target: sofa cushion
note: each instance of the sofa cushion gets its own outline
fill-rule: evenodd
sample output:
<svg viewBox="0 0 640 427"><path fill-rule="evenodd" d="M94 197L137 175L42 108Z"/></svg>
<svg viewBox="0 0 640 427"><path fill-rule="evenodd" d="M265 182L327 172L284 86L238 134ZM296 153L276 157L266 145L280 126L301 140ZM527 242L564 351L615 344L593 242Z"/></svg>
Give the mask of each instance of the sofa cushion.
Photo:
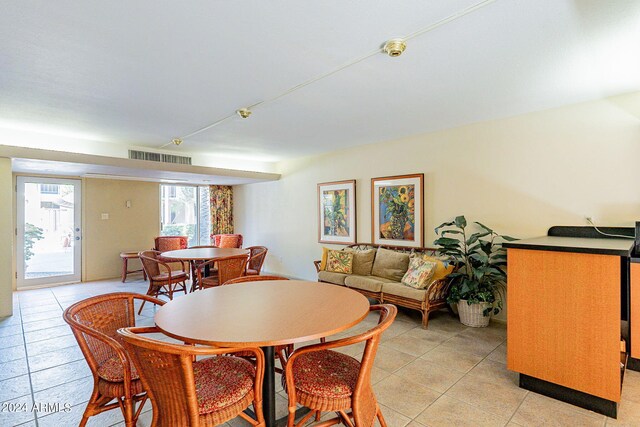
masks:
<svg viewBox="0 0 640 427"><path fill-rule="evenodd" d="M401 281L402 284L416 289L424 289L430 283L436 268L436 263L431 261L426 261L419 257L411 257L408 269Z"/></svg>
<svg viewBox="0 0 640 427"><path fill-rule="evenodd" d="M351 253L339 250L328 250L327 260L326 271L331 272L350 274L352 273L353 257L353 253Z"/></svg>
<svg viewBox="0 0 640 427"><path fill-rule="evenodd" d="M373 265L371 274L374 276L378 276L399 282L401 281L408 268L410 254L389 250L382 248L378 248Z"/></svg>
<svg viewBox="0 0 640 427"><path fill-rule="evenodd" d="M373 292L381 292L383 283L385 283L381 280L387 280L371 276L349 275L344 279L344 284L349 287L368 291Z"/></svg>
<svg viewBox="0 0 640 427"><path fill-rule="evenodd" d="M421 258L426 261L435 262L436 266L433 277L431 278L431 282L440 280L444 278L453 272L454 266L448 260L430 256L425 255Z"/></svg>
<svg viewBox="0 0 640 427"><path fill-rule="evenodd" d="M423 301L426 299L427 291L423 289L416 289L406 286L401 283L395 282L391 282L387 283L383 283L382 290L383 294L391 294L396 296L403 297L419 301Z"/></svg>
<svg viewBox="0 0 640 427"><path fill-rule="evenodd" d="M352 274L364 276L368 276L371 275L374 260L376 253L375 249L362 250L358 250L353 248L347 248L343 251L353 253L353 259Z"/></svg>
<svg viewBox="0 0 640 427"><path fill-rule="evenodd" d="M320 271L318 274L318 279L322 281L340 285L344 285L345 279L348 275L347 274L339 273L324 271Z"/></svg>

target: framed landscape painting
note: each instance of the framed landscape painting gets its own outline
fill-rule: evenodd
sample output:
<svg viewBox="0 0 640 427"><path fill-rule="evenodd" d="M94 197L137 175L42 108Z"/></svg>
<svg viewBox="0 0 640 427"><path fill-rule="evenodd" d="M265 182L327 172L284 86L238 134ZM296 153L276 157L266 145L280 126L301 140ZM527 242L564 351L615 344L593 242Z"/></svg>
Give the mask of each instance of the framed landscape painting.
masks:
<svg viewBox="0 0 640 427"><path fill-rule="evenodd" d="M386 245L412 247L423 247L423 215L424 205L423 188L424 174L407 175L377 178L373 178L371 183L372 189L372 243Z"/></svg>
<svg viewBox="0 0 640 427"><path fill-rule="evenodd" d="M319 238L319 242L323 243L344 244L356 244L356 221L355 180L342 181L325 183L318 184L319 228L318 226Z"/></svg>

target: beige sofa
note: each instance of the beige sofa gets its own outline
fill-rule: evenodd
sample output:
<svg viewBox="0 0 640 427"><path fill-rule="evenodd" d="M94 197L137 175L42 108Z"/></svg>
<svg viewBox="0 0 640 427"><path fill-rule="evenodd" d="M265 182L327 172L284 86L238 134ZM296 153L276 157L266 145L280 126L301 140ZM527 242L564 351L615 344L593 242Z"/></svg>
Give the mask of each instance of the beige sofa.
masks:
<svg viewBox="0 0 640 427"><path fill-rule="evenodd" d="M449 287L449 281L445 279L432 281L425 289L417 289L409 287L400 283L409 266L409 256L413 253L424 255L436 256L436 249L426 248L409 248L364 244L350 245L342 250L354 252L353 269L352 274L347 274L325 271L321 269L321 261L314 261L315 266L318 273L318 281L325 282L348 287L382 303L390 303L400 306L420 311L422 315L422 327L427 329L430 312L443 308L449 308L446 299Z"/></svg>

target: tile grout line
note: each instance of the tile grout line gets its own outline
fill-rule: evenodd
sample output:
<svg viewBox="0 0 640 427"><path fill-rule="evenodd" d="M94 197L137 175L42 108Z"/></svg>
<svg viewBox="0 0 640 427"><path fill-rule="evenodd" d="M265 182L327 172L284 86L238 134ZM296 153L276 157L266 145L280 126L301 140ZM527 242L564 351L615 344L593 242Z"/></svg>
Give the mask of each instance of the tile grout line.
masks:
<svg viewBox="0 0 640 427"><path fill-rule="evenodd" d="M29 381L30 387L31 397L33 405L35 405L35 396L33 384L31 375L31 371L29 361L29 356L27 346L23 320L22 317L22 307L20 307L20 322L23 333L22 334L24 348L27 368L27 373ZM39 427L37 412L38 411L34 411L33 416L34 414L34 420L36 427ZM18 295L19 306L20 304L20 296Z"/></svg>
<svg viewBox="0 0 640 427"><path fill-rule="evenodd" d="M486 355L461 377L457 380L449 387L443 392L440 395L435 401L431 403L426 407L417 415L410 421L418 423L416 420L420 415L435 403L460 381L464 378L476 367L484 361L487 360L491 361L492 360L487 358L501 345L506 341L506 339L497 346ZM436 347L434 349L449 341L469 329L465 329L456 333L451 337L445 341L441 343ZM484 412L496 416L500 416L493 413L485 410L481 408L476 407L476 405L471 405L472 406ZM466 402L448 395L445 397L453 399L465 404L470 405ZM521 401L517 408L523 403ZM505 427L510 420L505 423ZM514 411L510 418L515 414ZM433 390L437 392L437 390Z"/></svg>

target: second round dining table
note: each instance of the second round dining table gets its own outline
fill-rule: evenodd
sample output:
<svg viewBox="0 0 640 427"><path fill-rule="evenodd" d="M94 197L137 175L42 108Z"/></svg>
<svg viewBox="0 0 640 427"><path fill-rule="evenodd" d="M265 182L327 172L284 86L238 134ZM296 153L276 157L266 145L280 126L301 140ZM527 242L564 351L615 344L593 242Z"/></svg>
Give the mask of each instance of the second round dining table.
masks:
<svg viewBox="0 0 640 427"><path fill-rule="evenodd" d="M295 280L249 282L211 288L195 292L171 301L159 308L154 318L156 326L166 334L177 339L207 345L226 347L261 347L265 356L265 369L263 389L263 406L266 425L271 427L276 425L275 412L275 375L274 346L298 343L319 339L345 330L361 322L369 314L369 301L361 294L348 288L332 284Z"/></svg>
<svg viewBox="0 0 640 427"><path fill-rule="evenodd" d="M195 265L196 261L202 261L214 260L227 257L239 255L249 255L250 253L249 249L233 248L187 248L163 252L161 256L165 258L173 259L190 262L192 271L192 280L195 284ZM205 267L205 276L209 276L210 272L210 268L207 264ZM194 285L192 283L192 290L194 289Z"/></svg>

